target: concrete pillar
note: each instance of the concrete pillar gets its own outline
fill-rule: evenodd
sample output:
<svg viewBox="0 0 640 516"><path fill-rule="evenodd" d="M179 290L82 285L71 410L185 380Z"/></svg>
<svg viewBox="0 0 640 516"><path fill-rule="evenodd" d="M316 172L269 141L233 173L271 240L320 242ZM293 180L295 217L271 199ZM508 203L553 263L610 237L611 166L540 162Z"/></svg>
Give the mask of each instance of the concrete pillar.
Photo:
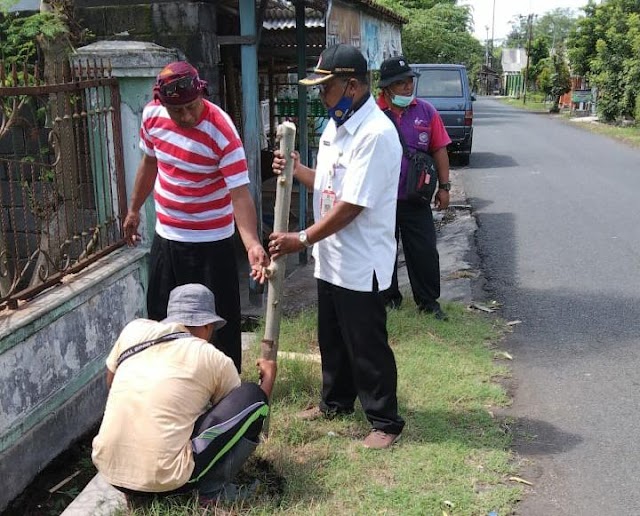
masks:
<svg viewBox="0 0 640 516"><path fill-rule="evenodd" d="M257 43L243 44L241 48L243 124L243 143L246 155L250 179L250 187L257 214L257 226L258 238L262 239L262 229L261 158L260 139L261 130L258 88L258 64ZM240 35L256 38L256 5L254 0L239 0L240 26ZM249 298L252 305L261 306L263 301L263 287L249 279Z"/></svg>
<svg viewBox="0 0 640 516"><path fill-rule="evenodd" d="M143 108L152 98L152 89L157 75L166 64L182 58L175 49L170 49L148 42L124 41L101 41L79 48L72 57L72 62L80 62L84 64L87 60L92 64L94 60L98 62L111 63L112 75L118 79L120 88L123 154L127 199L128 206L133 189L136 171L141 158L141 152L138 147L140 125ZM142 245L150 247L154 233L155 215L153 200L150 195L141 211L141 220L140 233L143 238Z"/></svg>

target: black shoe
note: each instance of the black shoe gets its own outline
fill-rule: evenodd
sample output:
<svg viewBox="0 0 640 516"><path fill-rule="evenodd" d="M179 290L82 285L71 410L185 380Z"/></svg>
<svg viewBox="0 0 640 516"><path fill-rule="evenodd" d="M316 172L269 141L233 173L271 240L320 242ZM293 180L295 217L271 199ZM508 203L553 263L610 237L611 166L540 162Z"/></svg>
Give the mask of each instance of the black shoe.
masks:
<svg viewBox="0 0 640 516"><path fill-rule="evenodd" d="M431 308L419 307L419 311L422 313L430 314L434 315L435 319L443 321L448 321L449 319L448 315L443 311L439 305L437 307Z"/></svg>
<svg viewBox="0 0 640 516"><path fill-rule="evenodd" d="M400 309L403 300L401 296L400 298L396 298L386 299L385 302L385 307L388 309Z"/></svg>

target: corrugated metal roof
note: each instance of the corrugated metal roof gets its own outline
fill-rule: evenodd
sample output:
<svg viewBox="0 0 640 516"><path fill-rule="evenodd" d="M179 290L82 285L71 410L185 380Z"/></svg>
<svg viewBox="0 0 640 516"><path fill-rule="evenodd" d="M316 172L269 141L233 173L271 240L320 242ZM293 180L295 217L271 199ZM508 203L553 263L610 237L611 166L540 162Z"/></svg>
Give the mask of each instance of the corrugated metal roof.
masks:
<svg viewBox="0 0 640 516"><path fill-rule="evenodd" d="M289 2L284 2L280 0L275 1L271 1L266 10L262 28L269 30L288 29L295 28L296 24L295 19L295 7ZM310 7L305 7L305 26L309 28L317 28L325 26L324 18L325 20L324 12L318 10Z"/></svg>
<svg viewBox="0 0 640 516"><path fill-rule="evenodd" d="M295 6L290 0L268 0L263 26L265 29L288 28L295 27ZM327 8L327 0L305 0L305 6L306 25L309 27L319 27L324 26L325 15ZM346 4L359 5L370 11L401 25L407 23L407 19L399 15L393 11L377 3L373 0L341 0ZM258 4L261 0L257 0Z"/></svg>

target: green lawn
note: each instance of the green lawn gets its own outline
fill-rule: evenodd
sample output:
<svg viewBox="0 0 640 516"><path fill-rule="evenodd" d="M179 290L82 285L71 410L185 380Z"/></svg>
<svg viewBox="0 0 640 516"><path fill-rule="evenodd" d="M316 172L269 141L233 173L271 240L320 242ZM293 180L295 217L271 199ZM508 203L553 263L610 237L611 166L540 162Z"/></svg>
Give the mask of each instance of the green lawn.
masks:
<svg viewBox="0 0 640 516"><path fill-rule="evenodd" d="M522 492L521 486L508 480L517 471L514 457L509 450L510 436L501 421L493 417L491 407L506 406L510 401L498 379L508 376L508 370L496 360L496 344L507 329L498 319L470 312L459 304L446 305L451 321L443 322L419 313L408 303L402 310L391 311L389 319L389 335L398 362L400 411L407 423L400 440L391 450L377 451L364 449L360 443L370 428L360 409L351 417L309 422L298 421L294 414L319 398L320 366L318 362L303 359L297 354L316 355L315 312L309 312L282 322L280 350L289 353L281 356L267 438L247 465L240 480L249 483L256 478L261 482L256 496L249 501L231 506L220 504L216 509L201 509L194 498L165 500L121 514L170 516L215 514L368 515L376 514L405 515L485 515L494 510L501 515L511 513ZM245 371L253 373L258 345L253 354L246 353Z"/></svg>
<svg viewBox="0 0 640 516"><path fill-rule="evenodd" d="M504 97L499 99L502 103L519 108L537 112L548 112L551 107L551 103L545 102L543 94L533 92L527 94L526 103L523 97L518 98Z"/></svg>

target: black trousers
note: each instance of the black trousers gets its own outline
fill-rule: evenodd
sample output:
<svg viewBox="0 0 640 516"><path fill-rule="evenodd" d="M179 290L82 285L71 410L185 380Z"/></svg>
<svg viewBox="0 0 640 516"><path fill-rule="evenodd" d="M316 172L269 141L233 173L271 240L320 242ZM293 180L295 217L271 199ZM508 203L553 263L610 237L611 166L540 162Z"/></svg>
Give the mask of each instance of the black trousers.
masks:
<svg viewBox="0 0 640 516"><path fill-rule="evenodd" d="M436 230L430 205L426 203L420 203L398 200L396 217L396 239L401 238L406 265L414 300L419 309L433 311L439 309L439 304L437 300L440 296L440 276L439 255L436 245ZM382 293L386 303L401 302L402 298L398 285L397 264L396 260L391 286Z"/></svg>
<svg viewBox="0 0 640 516"><path fill-rule="evenodd" d="M232 359L238 371L241 372L241 311L238 272L233 241L233 237L214 242L196 243L186 243L167 240L155 234L150 255L150 273L147 300L148 318L159 321L167 317L167 306L171 290L177 286L190 283L199 283L205 285L214 293L217 313L228 322L215 333L215 346Z"/></svg>
<svg viewBox="0 0 640 516"><path fill-rule="evenodd" d="M404 420L398 415L397 398L397 371L394 355L388 343L384 300L378 291L376 280L372 292L351 291L318 279L318 337L322 361L322 371L323 377L321 411L332 413L347 413L353 411L355 399L359 398L367 418L373 428L398 435L404 427Z"/></svg>
<svg viewBox="0 0 640 516"><path fill-rule="evenodd" d="M257 444L259 440L259 435L268 412L268 399L266 395L257 384L248 382L242 384L205 413L196 421L192 435L192 444L194 455L195 467L189 484L196 485L206 480L206 475L216 474L212 470L221 460L228 453L236 446L241 439L246 439Z"/></svg>

